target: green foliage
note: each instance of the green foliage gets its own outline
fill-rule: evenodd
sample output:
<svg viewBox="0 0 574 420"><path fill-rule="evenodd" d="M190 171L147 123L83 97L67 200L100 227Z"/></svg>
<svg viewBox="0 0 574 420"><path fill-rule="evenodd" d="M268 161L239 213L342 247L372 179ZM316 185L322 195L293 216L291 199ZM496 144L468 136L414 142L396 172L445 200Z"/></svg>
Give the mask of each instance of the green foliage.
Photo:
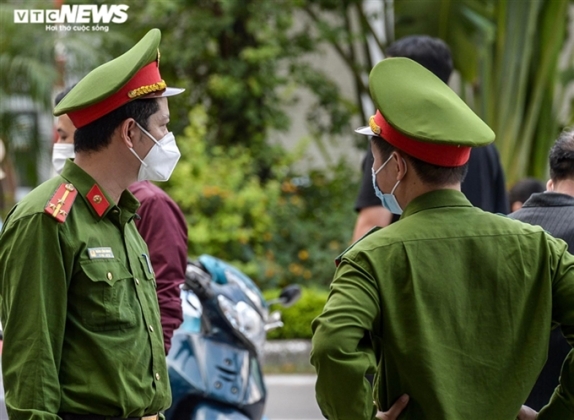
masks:
<svg viewBox="0 0 574 420"><path fill-rule="evenodd" d="M173 98L170 102L174 123L172 130L179 132L186 124L187 110L197 105L204 105L207 114L209 130L204 135L209 144L227 147L240 145L250 148L257 174L262 180L273 179L275 167L281 159L281 151L271 146L267 140L270 130L283 131L289 129L290 121L284 106L297 101L293 87L308 89L316 100L310 105L308 122L318 135L340 133L347 125L357 106L342 98L339 90L322 69L312 68L304 61L305 56L316 52L319 46L311 41L310 29L306 24L301 28L295 27L297 2L290 0L264 1L255 0L233 1L198 1L191 3L181 0L164 0L160 2L143 2L133 0L125 2L131 6L129 32L134 38L142 36L152 23L162 31L162 76L168 83L187 87L189 94Z"/></svg>
<svg viewBox="0 0 574 420"><path fill-rule="evenodd" d="M219 146L208 147L205 140L208 118L202 106L197 106L189 113L190 124L178 139L182 157L165 188L186 215L189 232L189 255L210 254L232 263L251 277L262 287L274 287L294 283L313 285L329 285L334 272L334 258L347 247L355 215L352 206L354 196L348 192L357 190L357 174L341 162L326 171L313 170L306 176L295 176L290 167L302 151L289 154L282 152L282 161L273 167L277 178L262 182L258 176L254 158L249 149L241 145L227 147Z"/></svg>
<svg viewBox="0 0 574 420"><path fill-rule="evenodd" d="M298 4L300 12L310 21L315 35L312 41L315 45L329 45L334 49L351 73L355 87L355 105L364 121L368 121L370 107L364 107L365 98L369 98L369 90L367 81L370 70L381 56L386 44L384 40L393 40L393 16L391 2L366 2L362 0L300 0ZM381 29L387 33L381 34ZM381 24L384 19L386 24Z"/></svg>
<svg viewBox="0 0 574 420"><path fill-rule="evenodd" d="M45 31L43 25L23 25L14 23L14 10L19 8L14 5L0 4L0 72L2 76L0 80L0 98L5 100L10 94L29 94L36 102L49 109L51 90L57 77L57 73L54 64L54 46L55 36Z"/></svg>
<svg viewBox="0 0 574 420"><path fill-rule="evenodd" d="M271 209L276 226L267 245L267 259L263 262L265 266L265 284L283 286L292 282L305 284L326 286L331 282L335 269L334 259L349 245L355 216L353 202L358 186L356 172L342 162L324 171L311 171L307 176L290 178L282 183L282 195L277 206Z"/></svg>
<svg viewBox="0 0 574 420"><path fill-rule="evenodd" d="M280 310L284 324L284 327L268 332L267 339L310 339L312 336L311 323L313 319L320 315L327 300L329 292L323 289L302 287L302 295L299 301L289 308L284 308L279 305L272 305L271 310ZM267 300L275 298L279 295L280 290L276 289L264 290L264 296Z"/></svg>
<svg viewBox="0 0 574 420"><path fill-rule="evenodd" d="M220 146L207 147L205 140L208 119L204 108L198 105L189 113L190 124L177 140L183 157L173 173L166 189L186 215L189 228L189 255L196 256L203 254L210 254L234 264L250 276L257 277L257 269L256 256L263 254L265 244L274 223L267 209L276 203L280 194L280 183L274 179L262 184L257 175L253 157L244 146L238 145L226 147Z"/></svg>
<svg viewBox="0 0 574 420"><path fill-rule="evenodd" d="M6 146L7 152L3 167L9 178L16 177L20 186L35 187L41 180L38 166L52 139L41 138L44 133L52 134L52 130L41 127L39 115L52 113L53 94L64 88L64 84L75 82L90 70L126 50L131 42L117 32L112 24L112 30L107 33L81 33L72 31L61 33L46 30L44 24L14 24L14 9L45 9L48 3L41 0L32 0L25 2L14 0L4 0L0 6L0 88L0 137ZM4 189L0 185L0 216L4 214L14 203L14 191L9 187ZM88 4L91 0L82 0Z"/></svg>
<svg viewBox="0 0 574 420"><path fill-rule="evenodd" d="M574 66L572 48L563 51L566 41L566 31L568 20L568 10L572 3L567 0L518 2L506 0L463 0L455 2L433 1L415 3L407 0L395 1L397 37L421 33L444 38L451 47L456 68L460 71L467 86L463 91L473 91L465 99L496 133L498 150L510 184L525 176L546 177L548 151L560 128L572 122L572 115L565 117L560 115L567 91L566 86L574 80L571 70ZM561 52L566 53L562 59L565 64L561 69L558 65Z"/></svg>

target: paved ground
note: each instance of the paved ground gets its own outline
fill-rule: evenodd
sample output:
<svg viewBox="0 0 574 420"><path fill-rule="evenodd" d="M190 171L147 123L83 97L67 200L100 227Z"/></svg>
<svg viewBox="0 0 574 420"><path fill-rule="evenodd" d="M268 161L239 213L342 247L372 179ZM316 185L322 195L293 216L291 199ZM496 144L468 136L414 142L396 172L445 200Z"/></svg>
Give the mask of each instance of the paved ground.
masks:
<svg viewBox="0 0 574 420"><path fill-rule="evenodd" d="M265 413L269 420L322 420L323 418L317 405L315 399L314 387L316 378L315 375L299 375L291 374L289 375L265 375L265 381L268 391L268 400Z"/></svg>
<svg viewBox="0 0 574 420"><path fill-rule="evenodd" d="M315 375L292 375L266 375L265 380L268 391L268 399L265 413L268 420L322 420L323 418L316 403L314 393ZM3 404L3 398L0 398L0 420L8 420ZM3 396L2 383L0 379L0 395Z"/></svg>

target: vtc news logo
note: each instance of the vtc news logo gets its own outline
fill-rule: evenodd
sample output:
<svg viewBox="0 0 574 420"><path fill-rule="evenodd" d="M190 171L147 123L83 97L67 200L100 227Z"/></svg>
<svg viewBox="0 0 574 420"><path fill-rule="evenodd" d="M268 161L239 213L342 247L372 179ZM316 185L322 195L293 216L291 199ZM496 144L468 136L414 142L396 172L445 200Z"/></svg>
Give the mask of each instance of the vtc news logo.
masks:
<svg viewBox="0 0 574 420"><path fill-rule="evenodd" d="M61 23L80 24L101 23L105 24L114 23L118 24L126 22L128 18L127 9L130 7L126 5L103 5L99 6L93 5L62 5L61 9L33 10L28 10L24 9L18 10L14 10L14 23Z"/></svg>

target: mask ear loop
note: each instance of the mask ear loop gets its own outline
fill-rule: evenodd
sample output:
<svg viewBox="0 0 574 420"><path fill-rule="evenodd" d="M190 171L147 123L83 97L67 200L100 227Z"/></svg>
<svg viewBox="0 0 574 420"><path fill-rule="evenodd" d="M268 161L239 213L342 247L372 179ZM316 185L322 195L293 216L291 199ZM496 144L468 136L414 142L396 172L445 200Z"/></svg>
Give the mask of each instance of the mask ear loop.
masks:
<svg viewBox="0 0 574 420"><path fill-rule="evenodd" d="M159 144L151 134L146 130L136 121L136 124L140 129L145 134L156 144L159 146ZM133 148L129 148L130 152L137 158L144 167L148 167L148 164L143 161L138 155Z"/></svg>
<svg viewBox="0 0 574 420"><path fill-rule="evenodd" d="M130 152L132 152L132 153L140 162L140 163L146 167L148 166L137 154L133 148L129 148Z"/></svg>
<svg viewBox="0 0 574 420"><path fill-rule="evenodd" d="M157 145L161 147L161 146L157 140L146 130L136 121L136 124L140 129L143 132Z"/></svg>
<svg viewBox="0 0 574 420"><path fill-rule="evenodd" d="M379 172L380 172L391 159L392 158L392 154L379 168L380 169L378 169L374 172L376 176Z"/></svg>

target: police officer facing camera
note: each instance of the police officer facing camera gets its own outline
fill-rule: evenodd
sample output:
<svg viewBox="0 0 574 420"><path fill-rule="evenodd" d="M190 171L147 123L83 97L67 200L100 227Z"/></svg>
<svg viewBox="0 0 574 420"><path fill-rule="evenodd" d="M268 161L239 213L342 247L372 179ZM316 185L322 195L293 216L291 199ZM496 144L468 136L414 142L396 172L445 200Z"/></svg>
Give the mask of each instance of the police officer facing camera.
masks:
<svg viewBox="0 0 574 420"><path fill-rule="evenodd" d="M171 400L154 275L147 247L133 223L139 203L126 188L138 180L167 181L179 158L179 151L172 133L168 131L169 113L167 97L183 90L167 88L159 73L160 30L153 29L125 54L93 70L66 95L54 110L55 115L67 114L77 129L75 136L76 159L66 161L61 174L41 184L11 210L0 237L0 292L2 299L1 321L4 328L3 369L9 418L34 419L102 420L111 418L158 419L158 413L169 407Z"/></svg>

